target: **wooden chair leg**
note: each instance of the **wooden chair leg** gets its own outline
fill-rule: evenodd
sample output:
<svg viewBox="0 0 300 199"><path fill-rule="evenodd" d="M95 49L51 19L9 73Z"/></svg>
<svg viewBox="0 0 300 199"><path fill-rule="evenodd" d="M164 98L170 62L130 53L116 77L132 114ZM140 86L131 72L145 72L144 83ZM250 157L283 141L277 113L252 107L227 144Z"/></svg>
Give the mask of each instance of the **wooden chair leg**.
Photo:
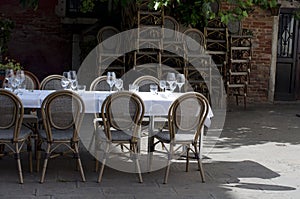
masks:
<svg viewBox="0 0 300 199"><path fill-rule="evenodd" d="M164 184L167 184L169 173L171 162L173 154L173 143L170 143L170 147L168 157L168 161L165 174L164 180Z"/></svg>
<svg viewBox="0 0 300 199"><path fill-rule="evenodd" d="M40 181L40 183L43 183L44 182L46 170L49 158L50 158L50 151L51 145L52 144L48 143L46 152L45 157L44 163L43 167L42 174Z"/></svg>
<svg viewBox="0 0 300 199"><path fill-rule="evenodd" d="M102 181L103 171L104 173L104 169L106 162L106 158L108 157L106 157L108 153L109 149L109 143L106 143L106 147L105 151L104 156L100 170L97 182L99 183Z"/></svg>
<svg viewBox="0 0 300 199"><path fill-rule="evenodd" d="M141 173L140 163L139 161L138 152L137 145L135 144L133 144L133 150L135 161L136 166L139 180L140 183L144 182L143 181Z"/></svg>
<svg viewBox="0 0 300 199"><path fill-rule="evenodd" d="M74 146L75 152L75 156L77 159L79 169L81 174L82 180L84 182L86 181L85 176L84 174L82 165L81 160L79 154L78 143L75 143Z"/></svg>
<svg viewBox="0 0 300 199"><path fill-rule="evenodd" d="M205 182L205 177L203 168L201 158L200 159L198 150L197 145L194 145L195 155L197 159L198 167L200 171L201 178L203 183Z"/></svg>
<svg viewBox="0 0 300 199"><path fill-rule="evenodd" d="M15 158L17 162L18 172L19 176L19 180L20 184L23 184L23 179L22 168L20 159L20 155L18 143L16 143L15 146Z"/></svg>

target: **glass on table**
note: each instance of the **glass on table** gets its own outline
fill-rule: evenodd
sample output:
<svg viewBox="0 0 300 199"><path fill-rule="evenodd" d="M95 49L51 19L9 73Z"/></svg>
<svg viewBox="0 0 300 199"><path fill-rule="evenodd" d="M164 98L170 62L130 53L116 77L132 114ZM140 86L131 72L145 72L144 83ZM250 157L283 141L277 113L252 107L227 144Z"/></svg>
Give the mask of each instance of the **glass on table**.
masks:
<svg viewBox="0 0 300 199"><path fill-rule="evenodd" d="M115 86L118 90L119 91L123 90L123 80L121 79L116 79L115 82L114 86L115 84Z"/></svg>
<svg viewBox="0 0 300 199"><path fill-rule="evenodd" d="M6 82L5 87L11 89L12 87L12 81L15 77L13 69L6 69L5 74L5 78Z"/></svg>
<svg viewBox="0 0 300 199"><path fill-rule="evenodd" d="M165 91L166 87L166 81L164 80L160 80L159 83L159 85L162 91Z"/></svg>
<svg viewBox="0 0 300 199"><path fill-rule="evenodd" d="M23 70L17 70L16 75L17 80L18 78L19 84L20 86L25 80L25 74Z"/></svg>
<svg viewBox="0 0 300 199"><path fill-rule="evenodd" d="M113 72L107 72L107 80L106 80L110 87L110 93L112 91L112 87L114 86L116 78L116 74Z"/></svg>
<svg viewBox="0 0 300 199"><path fill-rule="evenodd" d="M77 91L80 96L83 96L81 95L85 92L86 88L86 85L78 85L77 87Z"/></svg>
<svg viewBox="0 0 300 199"><path fill-rule="evenodd" d="M176 79L176 80L178 86L180 94L181 93L181 89L182 87L185 83L185 78L184 74L177 74Z"/></svg>
<svg viewBox="0 0 300 199"><path fill-rule="evenodd" d="M70 86L72 90L76 90L78 85L78 83L76 71L72 70L73 71L69 71L69 78Z"/></svg>
<svg viewBox="0 0 300 199"><path fill-rule="evenodd" d="M150 84L150 92L153 94L158 94L158 86L155 84Z"/></svg>
<svg viewBox="0 0 300 199"><path fill-rule="evenodd" d="M129 91L134 92L138 92L139 90L139 86L135 84L129 84Z"/></svg>
<svg viewBox="0 0 300 199"><path fill-rule="evenodd" d="M166 81L169 85L170 90L172 93L175 89L177 85L176 82L176 78L175 73L169 72L168 71Z"/></svg>
<svg viewBox="0 0 300 199"><path fill-rule="evenodd" d="M63 89L67 89L70 83L69 78L70 80L70 73L68 72L63 72L62 78L61 81L61 85Z"/></svg>

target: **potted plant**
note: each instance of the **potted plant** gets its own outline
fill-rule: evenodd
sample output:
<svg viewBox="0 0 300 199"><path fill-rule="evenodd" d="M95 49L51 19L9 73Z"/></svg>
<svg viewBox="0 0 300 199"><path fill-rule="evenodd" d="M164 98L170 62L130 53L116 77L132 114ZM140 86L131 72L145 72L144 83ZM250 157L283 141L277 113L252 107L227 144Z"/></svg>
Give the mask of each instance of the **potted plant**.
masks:
<svg viewBox="0 0 300 199"><path fill-rule="evenodd" d="M11 59L7 57L5 57L5 59L1 62L0 63L0 88L1 88L3 84L3 80L5 79L5 71L8 69L13 69L15 71L22 69L22 67L20 63L13 59Z"/></svg>

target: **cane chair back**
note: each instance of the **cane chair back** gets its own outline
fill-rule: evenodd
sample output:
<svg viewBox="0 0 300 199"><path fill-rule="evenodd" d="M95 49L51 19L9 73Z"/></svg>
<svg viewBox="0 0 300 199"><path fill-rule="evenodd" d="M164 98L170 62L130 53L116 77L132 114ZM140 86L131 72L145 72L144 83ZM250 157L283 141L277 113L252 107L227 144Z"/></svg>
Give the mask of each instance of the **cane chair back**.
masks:
<svg viewBox="0 0 300 199"><path fill-rule="evenodd" d="M25 109L25 112L23 118L23 125L32 130L35 134L35 135L37 134L37 130L39 119L36 109ZM27 90L36 90L40 89L40 83L38 78L32 73L28 71L24 71L25 77L25 81L24 81Z"/></svg>
<svg viewBox="0 0 300 199"><path fill-rule="evenodd" d="M158 87L159 89L159 79L156 78L156 77L148 75L143 75L145 76L142 76L136 79L133 83L135 85L139 86L139 91L142 92L149 92L150 90L150 85L152 84L156 84Z"/></svg>
<svg viewBox="0 0 300 199"><path fill-rule="evenodd" d="M193 151L198 162L198 166L200 170L200 174L203 182L205 181L201 160L199 157L198 145L198 141L200 140L201 133L203 130L205 118L207 117L209 106L208 100L202 94L195 92L189 92L184 94L174 101L169 109L168 118L169 125L169 130L166 132L158 132L155 136L160 142L165 143L169 143L169 155L168 164L165 175L164 183L167 183L171 160L171 157L174 157L175 145L185 146L187 149L187 156L186 169L188 172L189 154L189 150ZM193 145L192 149L190 145Z"/></svg>
<svg viewBox="0 0 300 199"><path fill-rule="evenodd" d="M183 32L183 41L185 41L186 51L189 55L192 55L203 54L205 49L205 38L203 33L199 30L195 28L189 28ZM196 40L197 44L195 42ZM194 40L191 40L192 39Z"/></svg>
<svg viewBox="0 0 300 199"><path fill-rule="evenodd" d="M141 124L144 114L144 106L143 102L139 96L134 93L126 91L121 91L112 94L105 99L102 105L101 110L102 119L104 123L104 131L106 139L110 143L124 144L128 144L131 146L128 148L134 155L135 160L138 176L139 174L139 181L142 182L142 178L141 173L138 156L137 157L139 140L140 138ZM98 181L99 182L101 181L106 160L105 158L102 162L102 166L99 174ZM105 153L109 153L109 149L107 149Z"/></svg>
<svg viewBox="0 0 300 199"><path fill-rule="evenodd" d="M21 100L13 93L4 89L0 89L0 108L1 112L0 123L0 145L4 145L8 146L7 148L11 150L15 156L17 161L19 177L19 182L23 184L23 179L22 168L20 158L20 153L22 149L24 144L27 143L27 147L29 154L29 161L30 171L32 171L32 164L31 147L30 140L31 132L30 130L21 128L22 126L22 122L24 113L24 109ZM0 157L6 154L3 151L3 155L1 152Z"/></svg>
<svg viewBox="0 0 300 199"><path fill-rule="evenodd" d="M164 28L169 29L174 31L168 31L168 34L164 34L164 41L174 41L178 40L178 34L177 34L179 30L179 24L173 17L169 16L164 16Z"/></svg>
<svg viewBox="0 0 300 199"><path fill-rule="evenodd" d="M37 77L32 73L28 71L24 71L25 75L25 79L26 89L29 90L36 90L40 88L40 83Z"/></svg>
<svg viewBox="0 0 300 199"><path fill-rule="evenodd" d="M92 81L91 85L90 86L90 91L109 91L110 89L110 88L106 80L107 80L107 76L100 76L98 77Z"/></svg>
<svg viewBox="0 0 300 199"><path fill-rule="evenodd" d="M121 51L121 42L122 42L119 36L118 37L119 30L112 26L105 26L99 30L97 36L98 43L102 45L97 46L96 51L97 49L97 55L98 75L101 75L105 73L105 71L114 70L117 74L118 72L120 76L124 74L125 70L125 57ZM113 39L107 40L108 39L114 35Z"/></svg>
<svg viewBox="0 0 300 199"><path fill-rule="evenodd" d="M54 151L58 148L57 145L62 145L66 146L68 150L70 150L77 159L78 164L81 174L82 180L85 181L85 179L81 162L79 155L78 146L79 139L78 132L80 128L82 120L84 115L85 109L84 103L79 95L71 91L65 90L61 90L50 94L44 100L41 107L43 121L45 129L40 131L40 136L41 142L45 141L48 143L46 151L47 155L45 159L44 164L41 180L42 183L44 180L47 164L49 159L56 156ZM40 154L38 158L40 158Z"/></svg>
<svg viewBox="0 0 300 199"><path fill-rule="evenodd" d="M41 90L60 90L64 88L61 86L61 82L62 76L60 75L50 75L48 76L42 80L41 85Z"/></svg>

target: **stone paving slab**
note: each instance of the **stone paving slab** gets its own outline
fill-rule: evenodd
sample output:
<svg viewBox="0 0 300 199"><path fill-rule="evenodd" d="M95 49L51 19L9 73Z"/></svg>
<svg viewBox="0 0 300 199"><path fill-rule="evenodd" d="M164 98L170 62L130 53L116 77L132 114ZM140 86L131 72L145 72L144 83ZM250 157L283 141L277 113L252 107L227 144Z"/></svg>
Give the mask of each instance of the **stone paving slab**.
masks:
<svg viewBox="0 0 300 199"><path fill-rule="evenodd" d="M0 158L0 198L32 198L51 199L62 198L66 199L93 198L123 198L127 199L146 198L213 198L227 199L274 198L291 198L296 199L300 197L300 161L299 157L300 145L300 118L294 115L300 111L300 104L274 104L249 106L246 110L239 107L231 107L227 113L224 129L216 146L206 155L203 162L206 178L206 183L202 183L196 163L192 159L189 172L185 172L185 164L179 161L171 165L170 176L167 184L163 184L164 169L143 174L144 183L139 183L136 174L122 172L106 167L101 184L96 182L98 175L94 170L94 159L87 151L82 151L81 155L87 182L81 182L80 174L75 169L75 161L64 158L50 160L44 184L39 184L40 173L33 172L32 174L28 172L27 157L23 156L24 185L18 184L18 178L15 160L11 157Z"/></svg>

